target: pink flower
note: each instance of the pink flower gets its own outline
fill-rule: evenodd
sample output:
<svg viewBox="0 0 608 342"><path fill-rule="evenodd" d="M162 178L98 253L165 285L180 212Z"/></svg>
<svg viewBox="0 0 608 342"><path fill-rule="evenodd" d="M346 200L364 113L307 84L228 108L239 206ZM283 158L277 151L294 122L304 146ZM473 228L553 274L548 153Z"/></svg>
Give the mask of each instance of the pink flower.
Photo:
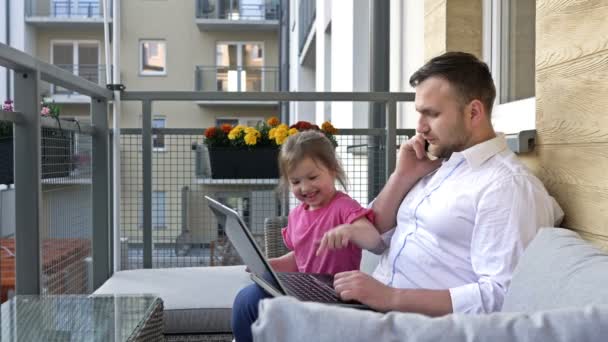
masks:
<svg viewBox="0 0 608 342"><path fill-rule="evenodd" d="M9 100L5 100L3 105L2 108L3 111L12 112L14 110L13 105L13 101Z"/></svg>
<svg viewBox="0 0 608 342"><path fill-rule="evenodd" d="M50 114L50 110L49 107L45 107L47 106L43 107L42 107L41 111L41 115L48 116Z"/></svg>

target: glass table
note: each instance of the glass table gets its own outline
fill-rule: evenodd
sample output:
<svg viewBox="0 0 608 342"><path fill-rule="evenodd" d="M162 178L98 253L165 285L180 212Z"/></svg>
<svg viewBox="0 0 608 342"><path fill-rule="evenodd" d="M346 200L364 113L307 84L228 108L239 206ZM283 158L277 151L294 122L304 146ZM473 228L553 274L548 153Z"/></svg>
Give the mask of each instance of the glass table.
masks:
<svg viewBox="0 0 608 342"><path fill-rule="evenodd" d="M0 341L71 341L163 341L163 303L159 297L150 295L91 296L79 295L41 296L18 295L1 305L1 320Z"/></svg>

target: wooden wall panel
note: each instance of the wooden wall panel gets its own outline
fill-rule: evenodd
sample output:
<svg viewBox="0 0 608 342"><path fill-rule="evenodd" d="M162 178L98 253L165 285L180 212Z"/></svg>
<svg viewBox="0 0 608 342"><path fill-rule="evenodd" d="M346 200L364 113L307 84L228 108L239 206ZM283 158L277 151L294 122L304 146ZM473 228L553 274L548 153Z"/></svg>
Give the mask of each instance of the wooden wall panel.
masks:
<svg viewBox="0 0 608 342"><path fill-rule="evenodd" d="M575 0L537 0L536 23L537 36L536 63L537 70L580 58L604 50L608 45L608 35L604 34L608 31L608 2L601 0L589 0L585 1Z"/></svg>
<svg viewBox="0 0 608 342"><path fill-rule="evenodd" d="M447 51L463 51L472 53L479 57L482 55L482 0L425 0L425 59L427 60Z"/></svg>
<svg viewBox="0 0 608 342"><path fill-rule="evenodd" d="M425 0L425 16L424 20L425 32L425 53L424 51L425 61L445 52L446 50L446 27L447 23L446 14L446 0Z"/></svg>
<svg viewBox="0 0 608 342"><path fill-rule="evenodd" d="M447 3L447 15L448 21L446 29L447 33L446 51L463 51L471 53L482 59L482 33L483 29L482 12L482 0L449 0Z"/></svg>
<svg viewBox="0 0 608 342"><path fill-rule="evenodd" d="M608 49L586 56L537 71L536 81L537 127L539 139L539 144L574 144L592 142L608 142Z"/></svg>
<svg viewBox="0 0 608 342"><path fill-rule="evenodd" d="M608 19L608 0L537 0L536 23L536 124L538 136L538 144L534 153L523 157L524 162L538 175L563 208L566 215L563 226L579 232L583 237L608 250Z"/></svg>

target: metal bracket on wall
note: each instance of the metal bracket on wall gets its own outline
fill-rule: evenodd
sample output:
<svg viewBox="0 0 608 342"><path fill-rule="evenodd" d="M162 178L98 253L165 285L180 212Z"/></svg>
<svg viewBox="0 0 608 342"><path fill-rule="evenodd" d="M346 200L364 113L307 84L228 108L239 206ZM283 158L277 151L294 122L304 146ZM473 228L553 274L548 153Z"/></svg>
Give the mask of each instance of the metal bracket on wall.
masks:
<svg viewBox="0 0 608 342"><path fill-rule="evenodd" d="M509 148L515 153L525 153L530 152L534 149L536 137L536 130L525 130L518 133L506 135L507 144Z"/></svg>

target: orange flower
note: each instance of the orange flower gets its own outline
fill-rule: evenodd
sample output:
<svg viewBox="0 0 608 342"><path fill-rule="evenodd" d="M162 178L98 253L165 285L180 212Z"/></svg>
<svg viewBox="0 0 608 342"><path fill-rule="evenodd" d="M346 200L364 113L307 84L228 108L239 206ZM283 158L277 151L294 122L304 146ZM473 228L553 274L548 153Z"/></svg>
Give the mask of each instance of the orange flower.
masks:
<svg viewBox="0 0 608 342"><path fill-rule="evenodd" d="M325 121L322 125L321 129L325 132L326 132L333 135L337 133L337 129L328 121Z"/></svg>
<svg viewBox="0 0 608 342"><path fill-rule="evenodd" d="M280 124L280 122L278 118L276 117L272 117L267 120L267 124L272 127L274 127Z"/></svg>
<svg viewBox="0 0 608 342"><path fill-rule="evenodd" d="M209 139L214 137L216 134L216 127L210 127L206 129L204 133L205 137Z"/></svg>
<svg viewBox="0 0 608 342"><path fill-rule="evenodd" d="M225 134L228 134L232 129L232 125L228 124L222 124L221 129Z"/></svg>

